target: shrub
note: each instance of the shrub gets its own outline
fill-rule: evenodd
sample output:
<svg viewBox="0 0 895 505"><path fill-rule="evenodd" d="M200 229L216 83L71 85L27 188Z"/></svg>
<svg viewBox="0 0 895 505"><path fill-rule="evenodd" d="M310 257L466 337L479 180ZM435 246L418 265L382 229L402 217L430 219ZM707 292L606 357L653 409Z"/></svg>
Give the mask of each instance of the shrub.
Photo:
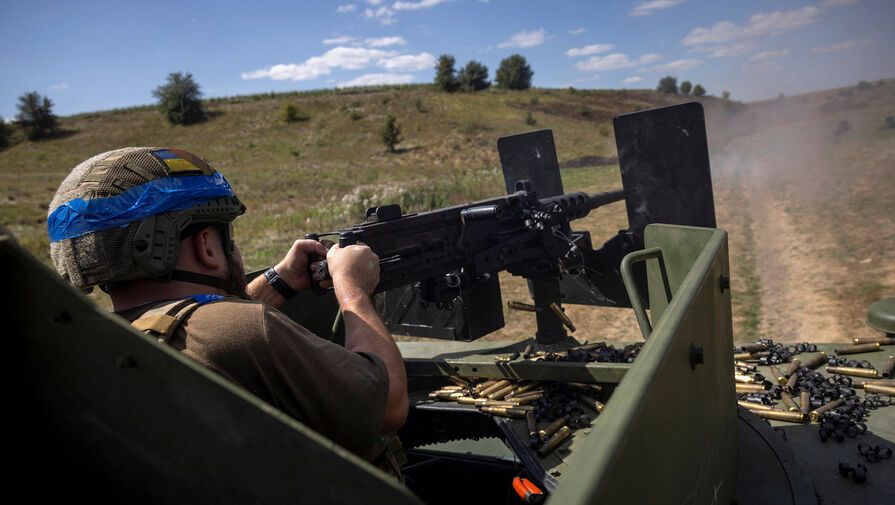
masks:
<svg viewBox="0 0 895 505"><path fill-rule="evenodd" d="M19 102L17 105L19 112L15 119L25 130L26 135L28 139L34 140L54 134L57 129L57 118L52 112L53 101L46 97L41 97L36 91L27 93L19 97Z"/></svg>
<svg viewBox="0 0 895 505"><path fill-rule="evenodd" d="M678 94L677 79L671 75L661 78L656 90L661 93L672 94Z"/></svg>
<svg viewBox="0 0 895 505"><path fill-rule="evenodd" d="M528 125L535 125L537 121L534 118L531 111L527 111L525 118L525 123Z"/></svg>
<svg viewBox="0 0 895 505"><path fill-rule="evenodd" d="M679 89L680 93L680 94L685 95L685 96L690 94L692 88L692 84L688 81L683 81L680 85Z"/></svg>
<svg viewBox="0 0 895 505"><path fill-rule="evenodd" d="M724 101L728 101L731 95L732 94L728 91L723 91L722 94L722 98Z"/></svg>
<svg viewBox="0 0 895 505"><path fill-rule="evenodd" d="M488 68L484 65L476 61L469 61L465 67L459 73L457 79L460 89L467 91L478 91L488 88L492 84L488 80Z"/></svg>
<svg viewBox="0 0 895 505"><path fill-rule="evenodd" d="M11 126L2 118L0 118L0 148L4 148L10 145L11 142L12 130Z"/></svg>
<svg viewBox="0 0 895 505"><path fill-rule="evenodd" d="M205 115L200 101L201 93L199 85L194 80L190 73L183 74L179 72L172 72L167 77L167 83L156 88L152 93L158 100L159 109L171 124L181 124L186 125L198 122L204 119Z"/></svg>
<svg viewBox="0 0 895 505"><path fill-rule="evenodd" d="M531 96L529 100L529 103L532 105L537 105L539 102L539 98L536 96Z"/></svg>
<svg viewBox="0 0 895 505"><path fill-rule="evenodd" d="M851 126L848 121L843 119L838 122L833 134L837 137L850 130Z"/></svg>
<svg viewBox="0 0 895 505"><path fill-rule="evenodd" d="M895 117L891 116L887 116L885 120L885 127L891 129L895 129Z"/></svg>
<svg viewBox="0 0 895 505"><path fill-rule="evenodd" d="M427 112L427 110L425 109L423 101L421 97L418 97L414 99L414 105L417 111L423 113Z"/></svg>
<svg viewBox="0 0 895 505"><path fill-rule="evenodd" d="M584 117L589 117L591 113L590 109L586 106L586 105L582 104L578 106L577 111L578 114Z"/></svg>
<svg viewBox="0 0 895 505"><path fill-rule="evenodd" d="M280 120L284 123L291 123L310 119L309 115L301 111L295 103L291 102L285 102L279 110L279 114Z"/></svg>
<svg viewBox="0 0 895 505"><path fill-rule="evenodd" d="M443 54L438 58L435 69L436 69L435 83L436 87L442 91L449 92L457 91L458 86L458 82L456 77L454 68L455 60L453 56L447 54Z"/></svg>
<svg viewBox="0 0 895 505"><path fill-rule="evenodd" d="M502 60L496 74L496 81L499 88L519 90L530 89L533 72L523 56L515 54Z"/></svg>
<svg viewBox="0 0 895 505"><path fill-rule="evenodd" d="M692 91L694 97L695 96L704 96L706 92L704 88L699 84L696 84Z"/></svg>
<svg viewBox="0 0 895 505"><path fill-rule="evenodd" d="M352 120L356 121L361 119L365 116L359 111L355 110L351 110L349 116Z"/></svg>
<svg viewBox="0 0 895 505"><path fill-rule="evenodd" d="M386 123L381 132L381 138L383 143L389 152L395 152L394 146L402 141L401 136L401 127L396 124L396 117L389 115L386 121Z"/></svg>
<svg viewBox="0 0 895 505"><path fill-rule="evenodd" d="M858 90L866 90L871 88L872 86L869 82L861 80L858 84L857 86Z"/></svg>

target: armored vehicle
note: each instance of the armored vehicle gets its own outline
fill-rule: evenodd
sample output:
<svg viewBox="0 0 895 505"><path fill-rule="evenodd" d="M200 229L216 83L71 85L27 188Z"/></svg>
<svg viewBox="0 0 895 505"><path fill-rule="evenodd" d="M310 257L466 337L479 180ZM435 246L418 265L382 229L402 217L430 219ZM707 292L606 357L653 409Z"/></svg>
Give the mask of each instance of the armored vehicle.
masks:
<svg viewBox="0 0 895 505"><path fill-rule="evenodd" d="M541 503L883 503L895 496L893 462L885 453L895 439L895 423L885 395L868 391L842 399L868 406L861 417L844 419L823 442L823 425L765 419L737 403L736 374L774 378L769 341L734 363L727 233L716 227L703 110L697 102L623 115L614 119L623 189L604 195L565 195L550 131L540 131L502 138L497 142L509 195L458 207L406 216L394 207L372 209L363 223L340 232L340 240L364 239L382 258L385 287L377 297L381 315L393 332L435 339L400 343L408 376L412 411L398 435L406 448L405 485L245 391L97 307L17 245L10 235L0 236L3 281L9 293L6 312L8 348L4 355L11 456L8 482L30 500L73 499L135 503ZM585 304L597 310L630 310L644 341L615 346L574 340L562 304ZM504 326L497 273L505 270L528 279L531 304L515 304L537 319L538 333L521 342L484 342L475 339ZM305 293L288 302L282 310L323 338L343 339L333 295ZM630 226L595 249L589 232L571 230L577 200L587 211L624 199ZM858 355L867 369L882 370L889 352ZM833 345L786 350L788 361L800 351L833 355ZM873 323L884 331L893 324L884 306L874 313ZM822 393L809 409L828 407Z"/></svg>

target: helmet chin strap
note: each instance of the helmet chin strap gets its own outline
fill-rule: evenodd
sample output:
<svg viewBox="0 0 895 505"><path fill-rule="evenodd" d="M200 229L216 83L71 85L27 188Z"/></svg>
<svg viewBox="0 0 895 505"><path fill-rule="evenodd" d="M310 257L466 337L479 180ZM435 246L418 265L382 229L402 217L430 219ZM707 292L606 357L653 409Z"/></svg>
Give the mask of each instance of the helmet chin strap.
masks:
<svg viewBox="0 0 895 505"><path fill-rule="evenodd" d="M224 290L229 293L232 293L231 280L189 271L174 269L170 275L170 280L174 280L199 284L210 286Z"/></svg>

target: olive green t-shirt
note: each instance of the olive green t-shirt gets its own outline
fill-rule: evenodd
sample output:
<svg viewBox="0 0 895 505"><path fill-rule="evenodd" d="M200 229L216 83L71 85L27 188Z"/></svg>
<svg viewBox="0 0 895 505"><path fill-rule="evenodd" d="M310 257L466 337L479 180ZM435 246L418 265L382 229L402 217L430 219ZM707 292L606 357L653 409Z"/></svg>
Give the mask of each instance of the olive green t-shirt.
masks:
<svg viewBox="0 0 895 505"><path fill-rule="evenodd" d="M281 312L258 302L228 298L203 304L177 329L169 344L183 354L232 381L279 409L362 457L369 457L368 450L378 441L384 417L388 386L387 370L382 360L373 354L352 351L317 336L293 321ZM138 318L153 305L121 311L117 314L131 321Z"/></svg>

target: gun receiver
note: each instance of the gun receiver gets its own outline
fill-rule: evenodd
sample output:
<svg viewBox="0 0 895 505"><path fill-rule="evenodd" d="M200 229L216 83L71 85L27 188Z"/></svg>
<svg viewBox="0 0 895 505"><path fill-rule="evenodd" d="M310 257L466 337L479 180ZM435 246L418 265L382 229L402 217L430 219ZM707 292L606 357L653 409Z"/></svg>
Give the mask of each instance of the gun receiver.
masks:
<svg viewBox="0 0 895 505"><path fill-rule="evenodd" d="M443 303L449 301L460 291L503 270L527 278L557 274L578 275L586 264L581 249L591 249L590 240L575 240L583 236L572 234L568 222L587 216L592 209L625 199L623 190L594 194L579 192L539 199L527 181L518 181L516 193L471 203L418 213L403 215L396 204L367 209L366 222L338 231L340 245L345 246L360 242L369 246L380 258L380 282L376 289L377 293L413 283L418 298L425 303ZM328 278L325 261L319 261L313 269L323 279ZM330 234L309 234L308 238L316 238Z"/></svg>

